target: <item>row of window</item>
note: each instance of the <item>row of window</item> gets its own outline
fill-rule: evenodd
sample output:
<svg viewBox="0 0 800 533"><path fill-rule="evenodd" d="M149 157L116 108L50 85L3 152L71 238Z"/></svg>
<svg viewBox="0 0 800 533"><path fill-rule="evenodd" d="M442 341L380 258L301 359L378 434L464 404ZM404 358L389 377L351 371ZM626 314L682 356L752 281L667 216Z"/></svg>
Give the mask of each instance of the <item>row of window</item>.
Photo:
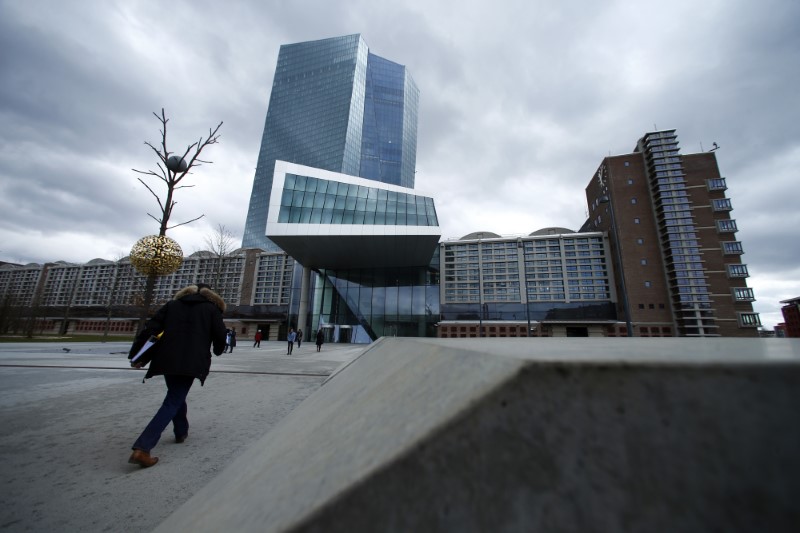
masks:
<svg viewBox="0 0 800 533"><path fill-rule="evenodd" d="M291 280L294 261L289 257L282 255L266 255L259 258L253 298L254 305L288 305Z"/></svg>
<svg viewBox="0 0 800 533"><path fill-rule="evenodd" d="M387 212L374 213L370 212L329 209L288 208L282 206L279 213L278 222L282 223L360 225L422 226L438 226L438 221L436 217L423 214L411 214Z"/></svg>
<svg viewBox="0 0 800 533"><path fill-rule="evenodd" d="M597 301L608 301L610 294L604 291L590 292L582 291L560 292L545 292L527 291L527 299L530 301L552 302L557 301L566 301L568 294L570 300ZM445 289L445 299L446 303L468 303L481 301L478 289ZM484 291L484 296L483 301L505 301L520 302L520 292L511 290L498 290L496 291Z"/></svg>
<svg viewBox="0 0 800 533"><path fill-rule="evenodd" d="M287 192L310 193L329 195L335 199L342 198L356 198L369 199L407 204L415 204L419 206L433 206L433 198L378 188L335 181L306 176L287 173L285 177L284 188L284 193L282 205L300 205L296 203L287 202ZM306 204L307 208L311 204Z"/></svg>

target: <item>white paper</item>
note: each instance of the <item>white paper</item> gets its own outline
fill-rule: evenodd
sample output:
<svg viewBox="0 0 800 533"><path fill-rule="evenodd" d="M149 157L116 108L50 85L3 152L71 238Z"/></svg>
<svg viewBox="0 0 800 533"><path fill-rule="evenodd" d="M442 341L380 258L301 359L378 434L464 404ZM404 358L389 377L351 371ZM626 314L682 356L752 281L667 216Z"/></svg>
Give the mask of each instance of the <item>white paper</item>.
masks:
<svg viewBox="0 0 800 533"><path fill-rule="evenodd" d="M156 335L158 336L154 335L149 338L135 356L131 359L131 363L135 363L146 351L152 347L163 334L163 332Z"/></svg>

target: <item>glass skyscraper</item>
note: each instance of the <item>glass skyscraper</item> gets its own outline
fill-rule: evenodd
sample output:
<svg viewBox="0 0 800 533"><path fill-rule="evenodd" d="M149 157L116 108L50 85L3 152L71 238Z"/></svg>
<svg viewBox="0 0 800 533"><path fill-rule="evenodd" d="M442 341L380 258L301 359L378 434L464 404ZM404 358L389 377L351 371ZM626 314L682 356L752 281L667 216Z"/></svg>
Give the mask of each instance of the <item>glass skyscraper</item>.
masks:
<svg viewBox="0 0 800 533"><path fill-rule="evenodd" d="M414 187L419 90L405 67L370 53L362 37L357 34L308 42L284 45L280 48L249 206L242 245L271 251L279 249L265 235L275 161L280 160L410 188Z"/></svg>

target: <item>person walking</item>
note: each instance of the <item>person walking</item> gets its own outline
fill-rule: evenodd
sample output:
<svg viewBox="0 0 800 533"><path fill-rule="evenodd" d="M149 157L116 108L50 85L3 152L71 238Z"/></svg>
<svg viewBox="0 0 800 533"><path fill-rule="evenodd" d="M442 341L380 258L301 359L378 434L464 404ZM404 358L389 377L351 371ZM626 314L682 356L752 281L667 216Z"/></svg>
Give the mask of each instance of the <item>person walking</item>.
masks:
<svg viewBox="0 0 800 533"><path fill-rule="evenodd" d="M225 347L223 351L223 353L227 353L228 350L230 346L231 336L231 331L230 329L226 329L226 336Z"/></svg>
<svg viewBox="0 0 800 533"><path fill-rule="evenodd" d="M288 346L287 355L291 355L293 350L294 343L296 339L296 334L292 328L290 328L287 337L288 342Z"/></svg>
<svg viewBox="0 0 800 533"><path fill-rule="evenodd" d="M232 353L233 349L236 345L237 344L235 327L234 327L230 329L229 342L230 353Z"/></svg>
<svg viewBox="0 0 800 533"><path fill-rule="evenodd" d="M262 339L262 335L261 330L257 330L256 335L255 333L254 342L255 340L253 347L260 347L260 343Z"/></svg>
<svg viewBox="0 0 800 533"><path fill-rule="evenodd" d="M324 341L324 336L323 331L321 328L317 331L316 336L316 342L317 352L321 352L321 347Z"/></svg>
<svg viewBox="0 0 800 533"><path fill-rule="evenodd" d="M210 347L217 356L224 352L226 337L226 330L223 320L225 301L206 284L199 283L184 288L176 293L174 299L160 308L139 334L131 347L129 359L134 357L149 338L163 332L159 340L136 362L130 364L135 368L141 368L150 362L145 379L158 375L164 375L167 388L166 396L161 406L132 446L133 451L127 462L149 468L158 462L158 457L152 457L150 453L171 421L176 443L183 443L188 436L188 426L186 397L195 379L199 379L202 386L210 371L211 359Z"/></svg>
<svg viewBox="0 0 800 533"><path fill-rule="evenodd" d="M303 333L301 329L298 329L297 334L296 340L297 342L297 347L300 348L303 337Z"/></svg>

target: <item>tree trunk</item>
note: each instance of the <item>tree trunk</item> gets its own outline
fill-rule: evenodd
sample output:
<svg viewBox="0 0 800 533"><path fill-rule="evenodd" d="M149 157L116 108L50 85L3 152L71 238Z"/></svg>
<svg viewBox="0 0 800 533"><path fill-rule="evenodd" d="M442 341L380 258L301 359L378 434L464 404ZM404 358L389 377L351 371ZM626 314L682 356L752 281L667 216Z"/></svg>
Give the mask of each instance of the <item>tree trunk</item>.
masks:
<svg viewBox="0 0 800 533"><path fill-rule="evenodd" d="M154 291L156 276L150 273L147 278L144 295L144 298L137 328L137 332L143 329L149 317L151 307L154 297Z"/></svg>

